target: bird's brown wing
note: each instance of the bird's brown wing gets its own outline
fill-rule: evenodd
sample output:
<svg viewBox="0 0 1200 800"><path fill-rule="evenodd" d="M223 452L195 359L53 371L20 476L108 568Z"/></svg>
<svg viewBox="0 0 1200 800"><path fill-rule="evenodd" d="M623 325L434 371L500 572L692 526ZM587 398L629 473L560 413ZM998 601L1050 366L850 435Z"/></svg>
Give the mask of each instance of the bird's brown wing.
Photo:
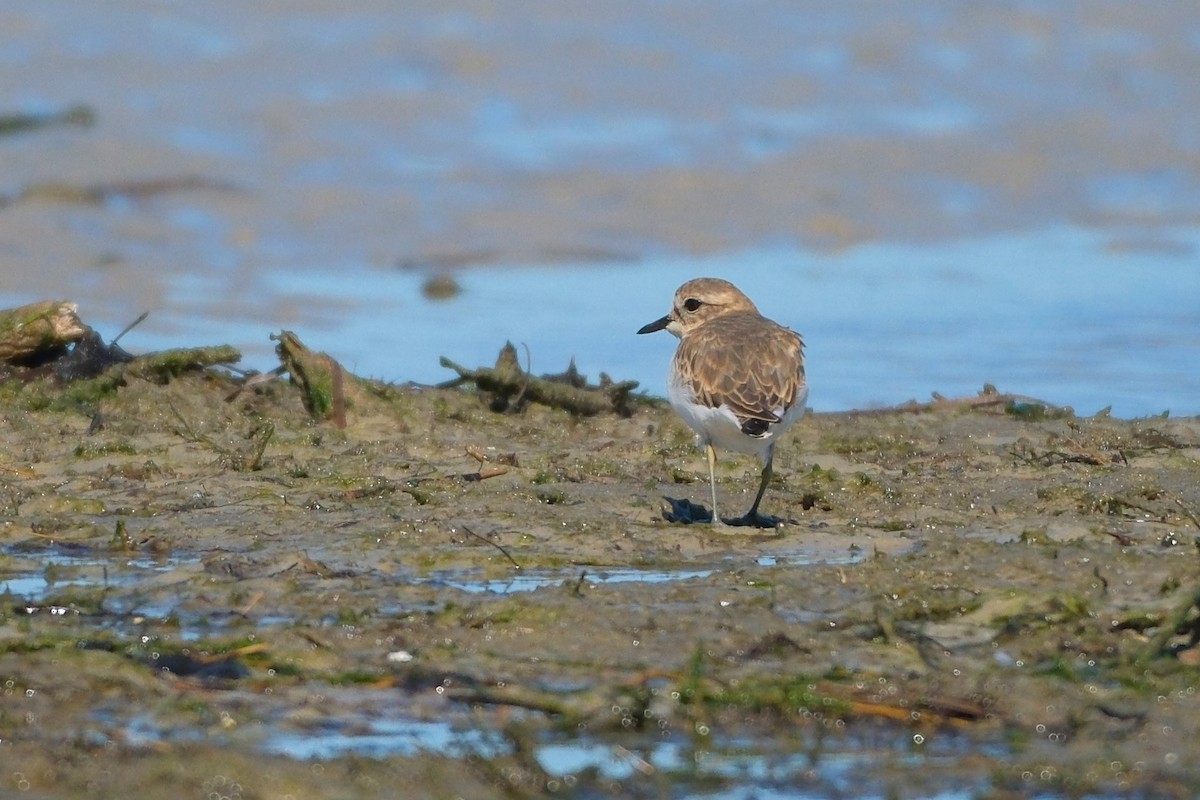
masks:
<svg viewBox="0 0 1200 800"><path fill-rule="evenodd" d="M758 315L743 317L731 315L705 324L684 338L677 354L680 369L700 402L711 407L728 406L743 424L754 419L770 423L780 420L776 410L790 408L805 385L803 343L799 334L773 323L765 325Z"/></svg>

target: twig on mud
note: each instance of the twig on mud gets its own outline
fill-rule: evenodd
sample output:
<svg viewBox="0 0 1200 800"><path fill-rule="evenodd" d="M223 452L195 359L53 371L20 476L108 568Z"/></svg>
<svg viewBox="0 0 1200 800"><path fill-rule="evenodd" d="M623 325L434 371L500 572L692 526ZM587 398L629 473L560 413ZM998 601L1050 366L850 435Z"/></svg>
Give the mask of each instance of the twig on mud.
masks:
<svg viewBox="0 0 1200 800"><path fill-rule="evenodd" d="M1166 521L1167 516L1166 513L1158 509L1114 495L1109 498L1110 503L1119 504L1119 508L1127 508L1142 512L1148 516L1162 522Z"/></svg>
<svg viewBox="0 0 1200 800"><path fill-rule="evenodd" d="M492 460L489 456L478 448L473 446L467 446L464 451L479 463L480 467L477 472L462 476L469 481L480 481L506 474L508 471L508 466L491 466L486 468L482 465Z"/></svg>
<svg viewBox="0 0 1200 800"><path fill-rule="evenodd" d="M174 431L187 441L207 447L229 461L237 471L256 471L261 469L264 452L275 431L274 422L268 422L252 431L246 438L255 438L253 453L248 457L243 453L222 446L207 436L196 431L173 403L169 403L168 408L184 429Z"/></svg>
<svg viewBox="0 0 1200 800"><path fill-rule="evenodd" d="M254 654L266 651L270 646L265 642L258 642L218 653L200 653L191 657L200 665L209 665L221 663L241 656Z"/></svg>
<svg viewBox="0 0 1200 800"><path fill-rule="evenodd" d="M492 546L505 556L506 559L513 565L515 569L521 569L521 566L502 545L490 539L475 532L465 525L461 526L464 532L473 537Z"/></svg>
<svg viewBox="0 0 1200 800"><path fill-rule="evenodd" d="M264 592L261 590L255 592L248 602L238 611L238 614L244 617L248 615L251 610L261 601L264 596Z"/></svg>
<svg viewBox="0 0 1200 800"><path fill-rule="evenodd" d="M1015 458L1028 465L1041 466L1050 466L1059 464L1076 463L1095 466L1099 466L1115 462L1117 458L1105 459L1101 454L1081 448L1073 452L1065 450L1050 449L1039 452L1023 441L1014 445L1011 450ZM1118 454L1119 458L1123 459L1123 455ZM1068 441L1067 444L1075 444Z"/></svg>
<svg viewBox="0 0 1200 800"><path fill-rule="evenodd" d="M480 481L507 474L509 468L505 467L489 467L485 469L481 469L473 475L467 476L477 481Z"/></svg>
<svg viewBox="0 0 1200 800"><path fill-rule="evenodd" d="M1185 516L1198 528L1200 528L1200 519L1180 498L1174 498L1175 502L1180 508Z"/></svg>
<svg viewBox="0 0 1200 800"><path fill-rule="evenodd" d="M223 452L209 438L195 431L191 425L172 402L167 405L173 415L183 427L183 432L177 431L177 433L186 440L198 444L202 444L220 452Z"/></svg>
<svg viewBox="0 0 1200 800"><path fill-rule="evenodd" d="M327 641L310 632L302 631L298 631L297 635L314 646L323 649L332 649L332 645Z"/></svg>
<svg viewBox="0 0 1200 800"><path fill-rule="evenodd" d="M1135 540L1127 534L1117 531L1111 531L1105 530L1103 533L1113 538L1120 546L1131 546L1135 544ZM1107 588L1107 582L1104 587Z"/></svg>
<svg viewBox="0 0 1200 800"><path fill-rule="evenodd" d="M473 704L499 705L515 707L557 716L573 717L578 716L577 712L561 700L551 696L513 689L501 690L479 686L459 689L447 689L444 694L451 699Z"/></svg>

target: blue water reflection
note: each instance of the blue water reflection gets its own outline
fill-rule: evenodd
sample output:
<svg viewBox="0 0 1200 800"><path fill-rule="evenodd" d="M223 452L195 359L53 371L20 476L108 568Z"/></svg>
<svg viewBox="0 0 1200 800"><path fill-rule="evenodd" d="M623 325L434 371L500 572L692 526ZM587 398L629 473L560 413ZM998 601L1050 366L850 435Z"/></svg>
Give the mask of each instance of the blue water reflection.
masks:
<svg viewBox="0 0 1200 800"><path fill-rule="evenodd" d="M874 243L836 253L814 253L785 248L736 252L701 259L662 258L647 262L543 268L506 264L460 272L463 294L448 301L428 301L420 295L424 273L362 270L358 282L325 273L266 276L263 288L269 295L305 289L294 301L347 312L309 321L302 333L309 344L332 353L356 373L397 381L437 382L452 376L437 365L441 354L470 365L491 363L504 340L526 345L534 372L560 371L573 356L584 373L638 379L650 393L665 394L665 367L675 341L668 336L634 339L636 328L666 311L676 285L700 274L730 278L751 295L765 314L803 333L808 341L812 407L825 411L886 405L930 396L975 394L985 383L1091 413L1110 405L1117 416L1200 413L1200 275L1195 258L1200 249L1200 231L1176 231L1168 251L1126 247L1109 233L1066 228L929 245Z"/></svg>

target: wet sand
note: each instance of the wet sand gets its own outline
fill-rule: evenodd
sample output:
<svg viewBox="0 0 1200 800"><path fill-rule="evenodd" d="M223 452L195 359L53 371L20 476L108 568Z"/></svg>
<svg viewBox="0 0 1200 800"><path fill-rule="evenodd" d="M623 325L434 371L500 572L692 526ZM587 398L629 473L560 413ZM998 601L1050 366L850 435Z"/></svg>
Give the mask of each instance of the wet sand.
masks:
<svg viewBox="0 0 1200 800"><path fill-rule="evenodd" d="M1194 711L1200 420L1080 418L992 397L887 413L810 415L782 442L763 510L789 521L777 530L716 530L663 518L679 502L706 504L706 468L687 431L662 403L640 403L632 417L577 418L547 407L500 415L469 390L379 389L350 408L346 429L309 419L294 385L278 382L230 396L230 378L192 372L164 385L132 376L115 393L63 397L40 383L4 386L2 580L12 582L0 624L2 786L34 796L79 797L210 791L236 796L588 797L733 796L738 787L806 789L818 796L1190 796L1200 777L1190 756L1200 732ZM757 484L756 463L735 456L721 459L718 489L730 509L748 502ZM598 747L621 768L555 766L553 752L587 753ZM92 410L101 411L103 427L88 434Z"/></svg>
<svg viewBox="0 0 1200 800"><path fill-rule="evenodd" d="M575 418L550 408L498 415L467 390L381 389L350 411L348 428L310 420L293 386L275 382L237 395L227 374L191 372L165 382L138 377L85 390L5 380L0 415L0 793L34 797L679 797L744 798L750 792L837 797L1193 797L1196 793L1197 540L1200 525L1200 419L1078 417L1030 404L963 403L887 413L810 415L783 442L763 509L789 521L777 531L716 531L663 518L683 502L706 504L706 468L687 431L660 402L639 405L632 417ZM940 240L1071 223L1108 232L1118 249L1190 255L1169 231L1200 222L1195 132L1197 7L1092 3L998 9L948 2L861 11L816 5L556 6L533 19L510 3L345 9L311 1L281 24L277 9L216 2L172 16L136 6L44 3L0 12L3 93L48 111L86 104L96 121L3 136L6 182L0 189L0 271L20 301L69 295L117 327L149 307L168 329L202 296L213 340L229 325L298 324L355 312L304 295L303 274L512 263L649 262L657 255L725 252L777 242L822 251L873 241ZM755 463L723 458L718 491L730 507L747 506L758 481Z"/></svg>

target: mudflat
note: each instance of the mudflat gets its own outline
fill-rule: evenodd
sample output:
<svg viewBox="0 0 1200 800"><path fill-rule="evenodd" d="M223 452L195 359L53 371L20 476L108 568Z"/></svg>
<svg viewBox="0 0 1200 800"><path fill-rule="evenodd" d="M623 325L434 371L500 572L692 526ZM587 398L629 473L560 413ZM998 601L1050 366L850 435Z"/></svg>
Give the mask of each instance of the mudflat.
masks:
<svg viewBox="0 0 1200 800"><path fill-rule="evenodd" d="M355 388L337 414L312 413L296 380L251 385L223 369L143 370L135 361L87 381L6 380L0 417L0 684L0 790L32 797L206 796L253 797L730 797L737 786L839 796L1192 796L1200 780L1195 689L1200 661L1200 418L1079 418L1066 409L995 393L863 413L810 414L781 441L763 510L787 521L773 531L678 523L707 500L707 469L688 431L663 402L635 394L625 414L582 415L517 399L505 408L470 382L451 388L384 386L344 376ZM719 461L718 490L730 509L747 504L757 486L757 463L728 454Z"/></svg>

